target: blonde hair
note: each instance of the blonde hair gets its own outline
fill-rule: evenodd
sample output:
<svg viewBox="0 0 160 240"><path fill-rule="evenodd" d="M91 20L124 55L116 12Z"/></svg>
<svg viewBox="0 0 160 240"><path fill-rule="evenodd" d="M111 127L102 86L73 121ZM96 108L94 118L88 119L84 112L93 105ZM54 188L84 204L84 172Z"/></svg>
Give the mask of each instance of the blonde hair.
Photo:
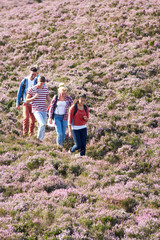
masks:
<svg viewBox="0 0 160 240"><path fill-rule="evenodd" d="M58 87L58 93L60 93L64 90L65 91L67 91L67 89L64 85L64 83L60 83Z"/></svg>

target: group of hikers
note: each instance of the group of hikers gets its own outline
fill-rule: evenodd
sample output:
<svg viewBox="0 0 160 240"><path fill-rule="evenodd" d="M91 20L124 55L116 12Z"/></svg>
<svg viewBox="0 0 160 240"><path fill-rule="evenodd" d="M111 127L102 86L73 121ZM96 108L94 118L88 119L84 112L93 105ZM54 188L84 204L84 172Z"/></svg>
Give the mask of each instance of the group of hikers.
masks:
<svg viewBox="0 0 160 240"><path fill-rule="evenodd" d="M49 91L46 85L46 81L45 77L40 75L40 70L39 66L32 66L30 69L29 75L22 80L18 91L16 104L16 108L20 111L21 100L23 105L23 136L31 136L34 134L35 120L36 119L38 123L38 129L37 138L38 142L43 142L46 127L47 119L47 111L49 108L49 119L48 121L50 125L54 121L57 137L56 141L57 145L62 147L64 146L66 130L68 125L69 133L69 137L73 137L75 145L68 151L71 153L75 152L76 150L80 150L79 156L84 156L86 151L87 131L87 126L86 124L89 118L89 111L88 106L86 106L86 94L80 94L74 101L67 93L67 89L63 83L59 84L58 90L58 94L54 96L52 100L50 100Z"/></svg>

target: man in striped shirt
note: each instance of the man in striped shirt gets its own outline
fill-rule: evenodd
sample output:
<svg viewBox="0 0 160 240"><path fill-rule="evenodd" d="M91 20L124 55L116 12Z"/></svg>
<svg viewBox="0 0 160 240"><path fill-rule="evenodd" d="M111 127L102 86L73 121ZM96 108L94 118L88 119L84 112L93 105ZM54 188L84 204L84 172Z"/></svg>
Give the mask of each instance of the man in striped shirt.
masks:
<svg viewBox="0 0 160 240"><path fill-rule="evenodd" d="M46 123L47 117L47 108L49 105L50 101L48 88L45 85L45 77L41 76L39 76L37 85L34 86L29 89L27 95L26 102L32 102L32 110L35 117L39 125L38 129L37 138L39 142L42 142L44 138L45 132Z"/></svg>

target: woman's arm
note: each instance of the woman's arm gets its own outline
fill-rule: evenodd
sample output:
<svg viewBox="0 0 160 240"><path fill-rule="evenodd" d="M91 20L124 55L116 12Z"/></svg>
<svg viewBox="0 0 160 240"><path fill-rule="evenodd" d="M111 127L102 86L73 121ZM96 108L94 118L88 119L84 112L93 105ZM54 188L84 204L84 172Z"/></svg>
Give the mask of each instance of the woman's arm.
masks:
<svg viewBox="0 0 160 240"><path fill-rule="evenodd" d="M38 97L38 93L36 93L32 98L32 95L28 94L27 93L26 101L27 103L31 102Z"/></svg>
<svg viewBox="0 0 160 240"><path fill-rule="evenodd" d="M70 136L72 139L73 135L72 133L72 129L71 125L68 125L69 134L69 138Z"/></svg>
<svg viewBox="0 0 160 240"><path fill-rule="evenodd" d="M50 103L50 98L48 94L46 98L47 102L47 107L49 107ZM52 118L49 118L49 124L52 124Z"/></svg>
<svg viewBox="0 0 160 240"><path fill-rule="evenodd" d="M56 100L56 95L55 95L52 100L51 103L49 111L49 121L50 125L52 122L52 118L54 110L54 104Z"/></svg>
<svg viewBox="0 0 160 240"><path fill-rule="evenodd" d="M73 100L70 96L69 100L70 106L73 104Z"/></svg>
<svg viewBox="0 0 160 240"><path fill-rule="evenodd" d="M72 105L69 111L68 122L69 136L70 137L72 138L73 137L72 130L72 125L74 110L74 105Z"/></svg>
<svg viewBox="0 0 160 240"><path fill-rule="evenodd" d="M84 115L84 119L87 123L89 119L89 108L87 106L87 112L85 117Z"/></svg>

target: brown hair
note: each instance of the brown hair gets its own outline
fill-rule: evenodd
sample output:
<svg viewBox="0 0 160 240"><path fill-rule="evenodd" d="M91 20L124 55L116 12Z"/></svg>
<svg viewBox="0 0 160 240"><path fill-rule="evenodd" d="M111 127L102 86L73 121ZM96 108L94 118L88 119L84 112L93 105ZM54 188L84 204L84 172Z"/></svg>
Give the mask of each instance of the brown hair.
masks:
<svg viewBox="0 0 160 240"><path fill-rule="evenodd" d="M81 94L81 93L77 96L76 96L73 102L73 104L77 104L78 103L80 98L85 98L86 100L86 94Z"/></svg>
<svg viewBox="0 0 160 240"><path fill-rule="evenodd" d="M30 71L35 72L40 71L40 67L37 65L32 66L30 67Z"/></svg>
<svg viewBox="0 0 160 240"><path fill-rule="evenodd" d="M38 79L39 82L45 82L45 77L43 76L39 76Z"/></svg>

